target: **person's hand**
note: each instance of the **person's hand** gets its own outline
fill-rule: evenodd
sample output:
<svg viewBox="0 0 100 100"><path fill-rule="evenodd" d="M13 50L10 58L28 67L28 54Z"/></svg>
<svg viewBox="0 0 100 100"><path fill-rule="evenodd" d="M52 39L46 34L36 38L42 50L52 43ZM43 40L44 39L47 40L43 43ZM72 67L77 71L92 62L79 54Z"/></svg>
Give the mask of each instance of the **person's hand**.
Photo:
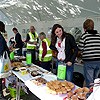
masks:
<svg viewBox="0 0 100 100"><path fill-rule="evenodd" d="M16 47L17 42L16 44L15 42L14 47Z"/></svg>
<svg viewBox="0 0 100 100"><path fill-rule="evenodd" d="M37 43L37 41L34 41L34 45L38 44Z"/></svg>
<svg viewBox="0 0 100 100"><path fill-rule="evenodd" d="M12 46L9 46L9 50L13 49L12 48Z"/></svg>
<svg viewBox="0 0 100 100"><path fill-rule="evenodd" d="M73 65L72 64L72 62L68 61L66 64L69 66Z"/></svg>
<svg viewBox="0 0 100 100"><path fill-rule="evenodd" d="M60 61L65 61L62 59L62 58L58 60Z"/></svg>
<svg viewBox="0 0 100 100"><path fill-rule="evenodd" d="M58 52L54 50L52 50L52 53L53 57L57 58L57 56Z"/></svg>

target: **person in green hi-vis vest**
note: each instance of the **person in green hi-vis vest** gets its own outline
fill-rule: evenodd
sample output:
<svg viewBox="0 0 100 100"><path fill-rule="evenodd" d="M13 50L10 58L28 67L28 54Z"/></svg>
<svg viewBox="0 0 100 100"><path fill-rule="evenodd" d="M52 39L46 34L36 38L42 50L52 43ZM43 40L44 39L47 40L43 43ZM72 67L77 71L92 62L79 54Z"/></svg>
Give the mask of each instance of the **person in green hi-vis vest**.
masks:
<svg viewBox="0 0 100 100"><path fill-rule="evenodd" d="M27 52L30 52L32 56L32 63L35 63L36 58L35 54L35 50L38 40L38 35L36 31L34 26L30 26L30 31L27 35L25 43L26 41L27 43Z"/></svg>
<svg viewBox="0 0 100 100"><path fill-rule="evenodd" d="M41 63L41 67L49 71L50 71L50 65L52 58L52 52L50 48L49 49L50 43L50 42L48 38L46 38L46 34L43 32L42 31L39 35L39 37L41 41L39 49L39 60Z"/></svg>

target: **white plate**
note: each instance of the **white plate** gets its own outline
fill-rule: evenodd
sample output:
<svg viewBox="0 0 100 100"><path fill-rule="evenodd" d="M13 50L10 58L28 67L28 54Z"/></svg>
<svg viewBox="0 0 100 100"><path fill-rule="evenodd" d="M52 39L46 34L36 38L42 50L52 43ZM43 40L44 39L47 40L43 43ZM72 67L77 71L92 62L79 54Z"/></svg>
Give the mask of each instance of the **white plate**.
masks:
<svg viewBox="0 0 100 100"><path fill-rule="evenodd" d="M52 81L57 80L57 76L56 75L52 75L49 74L45 75L42 77L48 81Z"/></svg>

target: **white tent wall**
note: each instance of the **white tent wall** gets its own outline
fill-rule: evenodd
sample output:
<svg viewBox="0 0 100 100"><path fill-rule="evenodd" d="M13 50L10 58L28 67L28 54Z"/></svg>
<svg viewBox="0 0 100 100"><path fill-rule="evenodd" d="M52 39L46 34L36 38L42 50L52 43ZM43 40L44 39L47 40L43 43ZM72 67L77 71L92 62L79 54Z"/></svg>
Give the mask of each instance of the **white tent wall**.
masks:
<svg viewBox="0 0 100 100"><path fill-rule="evenodd" d="M65 20L60 20L48 21L44 21L36 22L25 24L20 24L15 26L11 25L6 25L6 30L8 34L8 40L15 35L14 34L12 31L12 28L15 27L17 27L19 31L19 32L22 36L23 40L27 39L26 38L26 34L28 33L29 29L29 28L31 25L35 26L37 33L44 32L47 34L49 30L53 25L57 23L61 24L64 28L66 32L69 32L70 29L74 27L80 27L78 28L82 29L82 31L83 33L83 28L82 28L83 26L83 22L88 18L69 18ZM100 33L100 18L90 18L94 20L95 25L95 29L97 29Z"/></svg>
<svg viewBox="0 0 100 100"><path fill-rule="evenodd" d="M36 22L28 24L24 24L16 25L16 26L21 34L22 34L23 39L27 38L26 37L27 32L28 34L28 30L31 25L35 26L37 33L44 32L47 34L50 28L56 23L57 23L61 24L64 28L66 32L69 32L70 29L74 27L80 27L78 28L82 29L82 31L83 33L83 28L82 28L83 26L83 22L88 18L69 18L65 20L60 20L48 21L44 21ZM97 29L100 33L100 18L90 18L94 20L95 25L95 29Z"/></svg>
<svg viewBox="0 0 100 100"><path fill-rule="evenodd" d="M8 35L7 44L12 36L13 37L14 37L14 33L12 32L12 28L15 26L11 25L6 25L7 37Z"/></svg>
<svg viewBox="0 0 100 100"><path fill-rule="evenodd" d="M36 22L29 24L24 24L16 25L16 26L21 34L22 34L22 37L25 38L25 36L27 33L27 31L31 25L35 26L37 33L44 32L47 34L49 30L54 24L58 23L62 25L66 31L67 32L69 32L69 28L70 29L73 27L82 27L82 24L85 19L86 18L80 18L76 19L72 18L71 19L61 20L48 21L44 21ZM23 30L25 30L24 34L23 31Z"/></svg>
<svg viewBox="0 0 100 100"><path fill-rule="evenodd" d="M27 32L28 34L28 30L26 29L29 29L30 25L34 25L38 33L42 31L44 31L46 34L49 30L51 26L52 27L54 23L58 23L62 25L67 32L73 27L78 27L82 29L82 25L85 19L87 19L84 17L90 17L92 16L95 22L95 27L99 32L100 30L99 26L100 24L100 18L96 18L100 16L100 0L0 0L0 20L2 20L7 25L13 25L17 27L19 31L22 35L22 36L24 40ZM14 26L5 26L8 28L6 29L9 34L8 33L9 38L15 35L12 32L12 27Z"/></svg>

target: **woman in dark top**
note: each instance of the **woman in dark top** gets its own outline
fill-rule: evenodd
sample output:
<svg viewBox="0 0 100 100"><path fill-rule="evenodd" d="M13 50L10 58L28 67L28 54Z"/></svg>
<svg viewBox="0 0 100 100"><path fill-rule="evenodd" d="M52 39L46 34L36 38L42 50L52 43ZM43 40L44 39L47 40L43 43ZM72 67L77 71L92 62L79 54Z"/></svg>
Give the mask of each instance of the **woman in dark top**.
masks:
<svg viewBox="0 0 100 100"><path fill-rule="evenodd" d="M74 37L70 34L65 32L62 26L58 24L55 24L52 29L51 40L51 44L50 48L53 50L57 51L58 54L57 55L58 62L60 61L66 63L66 70L67 68L66 73L66 80L71 81L72 81L73 75L74 65L73 65L77 54L78 52L77 43L76 45Z"/></svg>
<svg viewBox="0 0 100 100"><path fill-rule="evenodd" d="M1 20L0 23L0 56L2 56L4 51L7 51L9 55L9 53L10 53L6 42L4 38L1 33L1 32L5 32L5 25ZM2 78L0 78L0 100L5 100L4 95L3 97L2 84ZM0 65L0 67L1 67L1 66Z"/></svg>
<svg viewBox="0 0 100 100"><path fill-rule="evenodd" d="M21 36L18 31L17 28L14 28L12 29L15 34L15 40L16 44L15 42L15 48L19 48L19 50L17 50L17 54L18 56L22 56L22 51L23 43L21 37Z"/></svg>

